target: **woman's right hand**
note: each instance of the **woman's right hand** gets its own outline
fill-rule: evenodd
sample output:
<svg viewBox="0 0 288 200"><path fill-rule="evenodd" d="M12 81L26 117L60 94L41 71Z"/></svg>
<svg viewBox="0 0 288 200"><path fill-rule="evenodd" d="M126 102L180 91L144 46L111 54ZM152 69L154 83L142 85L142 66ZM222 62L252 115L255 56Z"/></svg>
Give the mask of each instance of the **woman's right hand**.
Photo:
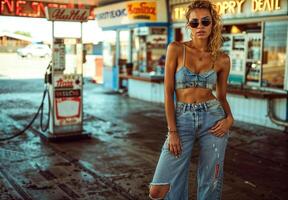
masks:
<svg viewBox="0 0 288 200"><path fill-rule="evenodd" d="M182 151L181 143L179 135L177 132L168 132L168 148L171 153L172 154L178 158L180 155Z"/></svg>

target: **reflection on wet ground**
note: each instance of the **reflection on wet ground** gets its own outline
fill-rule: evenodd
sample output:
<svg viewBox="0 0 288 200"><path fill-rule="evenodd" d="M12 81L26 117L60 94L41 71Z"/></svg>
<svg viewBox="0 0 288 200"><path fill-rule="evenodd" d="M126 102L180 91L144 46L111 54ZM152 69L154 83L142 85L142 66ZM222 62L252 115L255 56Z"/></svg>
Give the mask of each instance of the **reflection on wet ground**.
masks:
<svg viewBox="0 0 288 200"><path fill-rule="evenodd" d="M35 199L39 200L90 199L137 200L148 199L148 186L151 180L162 145L166 136L166 126L164 108L162 104L155 104L141 101L122 95L104 90L101 86L92 84L86 79L84 95L84 129L92 134L91 139L57 143L52 143L41 139L38 134L39 126L39 120L25 134L9 141L0 143L0 199ZM236 122L231 131L225 162L225 173L223 193L223 200L256 200L287 199L288 195L287 181L288 177L287 162L288 135L275 130L240 122ZM32 119L41 101L43 80L0 80L0 106L1 112L0 116L1 132L10 133L20 130ZM190 175L190 199L195 199L196 193L195 175L199 148L196 144L192 157Z"/></svg>

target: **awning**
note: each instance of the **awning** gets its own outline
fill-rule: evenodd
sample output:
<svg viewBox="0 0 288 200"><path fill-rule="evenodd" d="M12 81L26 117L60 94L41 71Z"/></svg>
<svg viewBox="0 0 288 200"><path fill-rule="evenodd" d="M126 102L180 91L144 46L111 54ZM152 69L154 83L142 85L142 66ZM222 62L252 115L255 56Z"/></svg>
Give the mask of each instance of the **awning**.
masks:
<svg viewBox="0 0 288 200"><path fill-rule="evenodd" d="M101 6L110 4L120 2L126 1L124 0L42 0L41 2L55 3L60 4L58 3L68 4L72 4L70 3L76 4L80 4L78 3L85 5L97 6ZM32 0L25 0L28 1L34 1Z"/></svg>

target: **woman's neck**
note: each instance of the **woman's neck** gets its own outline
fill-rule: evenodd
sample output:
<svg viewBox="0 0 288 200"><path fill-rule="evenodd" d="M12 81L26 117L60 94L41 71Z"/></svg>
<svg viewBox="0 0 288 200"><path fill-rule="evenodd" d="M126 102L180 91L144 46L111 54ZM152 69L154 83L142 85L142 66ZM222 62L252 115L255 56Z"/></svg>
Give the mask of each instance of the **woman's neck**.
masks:
<svg viewBox="0 0 288 200"><path fill-rule="evenodd" d="M195 39L191 40L191 46L198 50L199 51L204 52L208 50L208 41L206 40L198 40Z"/></svg>

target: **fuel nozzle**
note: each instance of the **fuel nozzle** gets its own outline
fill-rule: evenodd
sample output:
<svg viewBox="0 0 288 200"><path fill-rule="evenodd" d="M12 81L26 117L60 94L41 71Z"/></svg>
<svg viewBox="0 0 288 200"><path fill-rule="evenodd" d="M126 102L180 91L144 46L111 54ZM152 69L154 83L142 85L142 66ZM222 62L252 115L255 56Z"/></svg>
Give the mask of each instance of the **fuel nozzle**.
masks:
<svg viewBox="0 0 288 200"><path fill-rule="evenodd" d="M44 83L46 84L49 83L47 84L52 84L52 61L50 61L48 66L47 66L44 79Z"/></svg>

